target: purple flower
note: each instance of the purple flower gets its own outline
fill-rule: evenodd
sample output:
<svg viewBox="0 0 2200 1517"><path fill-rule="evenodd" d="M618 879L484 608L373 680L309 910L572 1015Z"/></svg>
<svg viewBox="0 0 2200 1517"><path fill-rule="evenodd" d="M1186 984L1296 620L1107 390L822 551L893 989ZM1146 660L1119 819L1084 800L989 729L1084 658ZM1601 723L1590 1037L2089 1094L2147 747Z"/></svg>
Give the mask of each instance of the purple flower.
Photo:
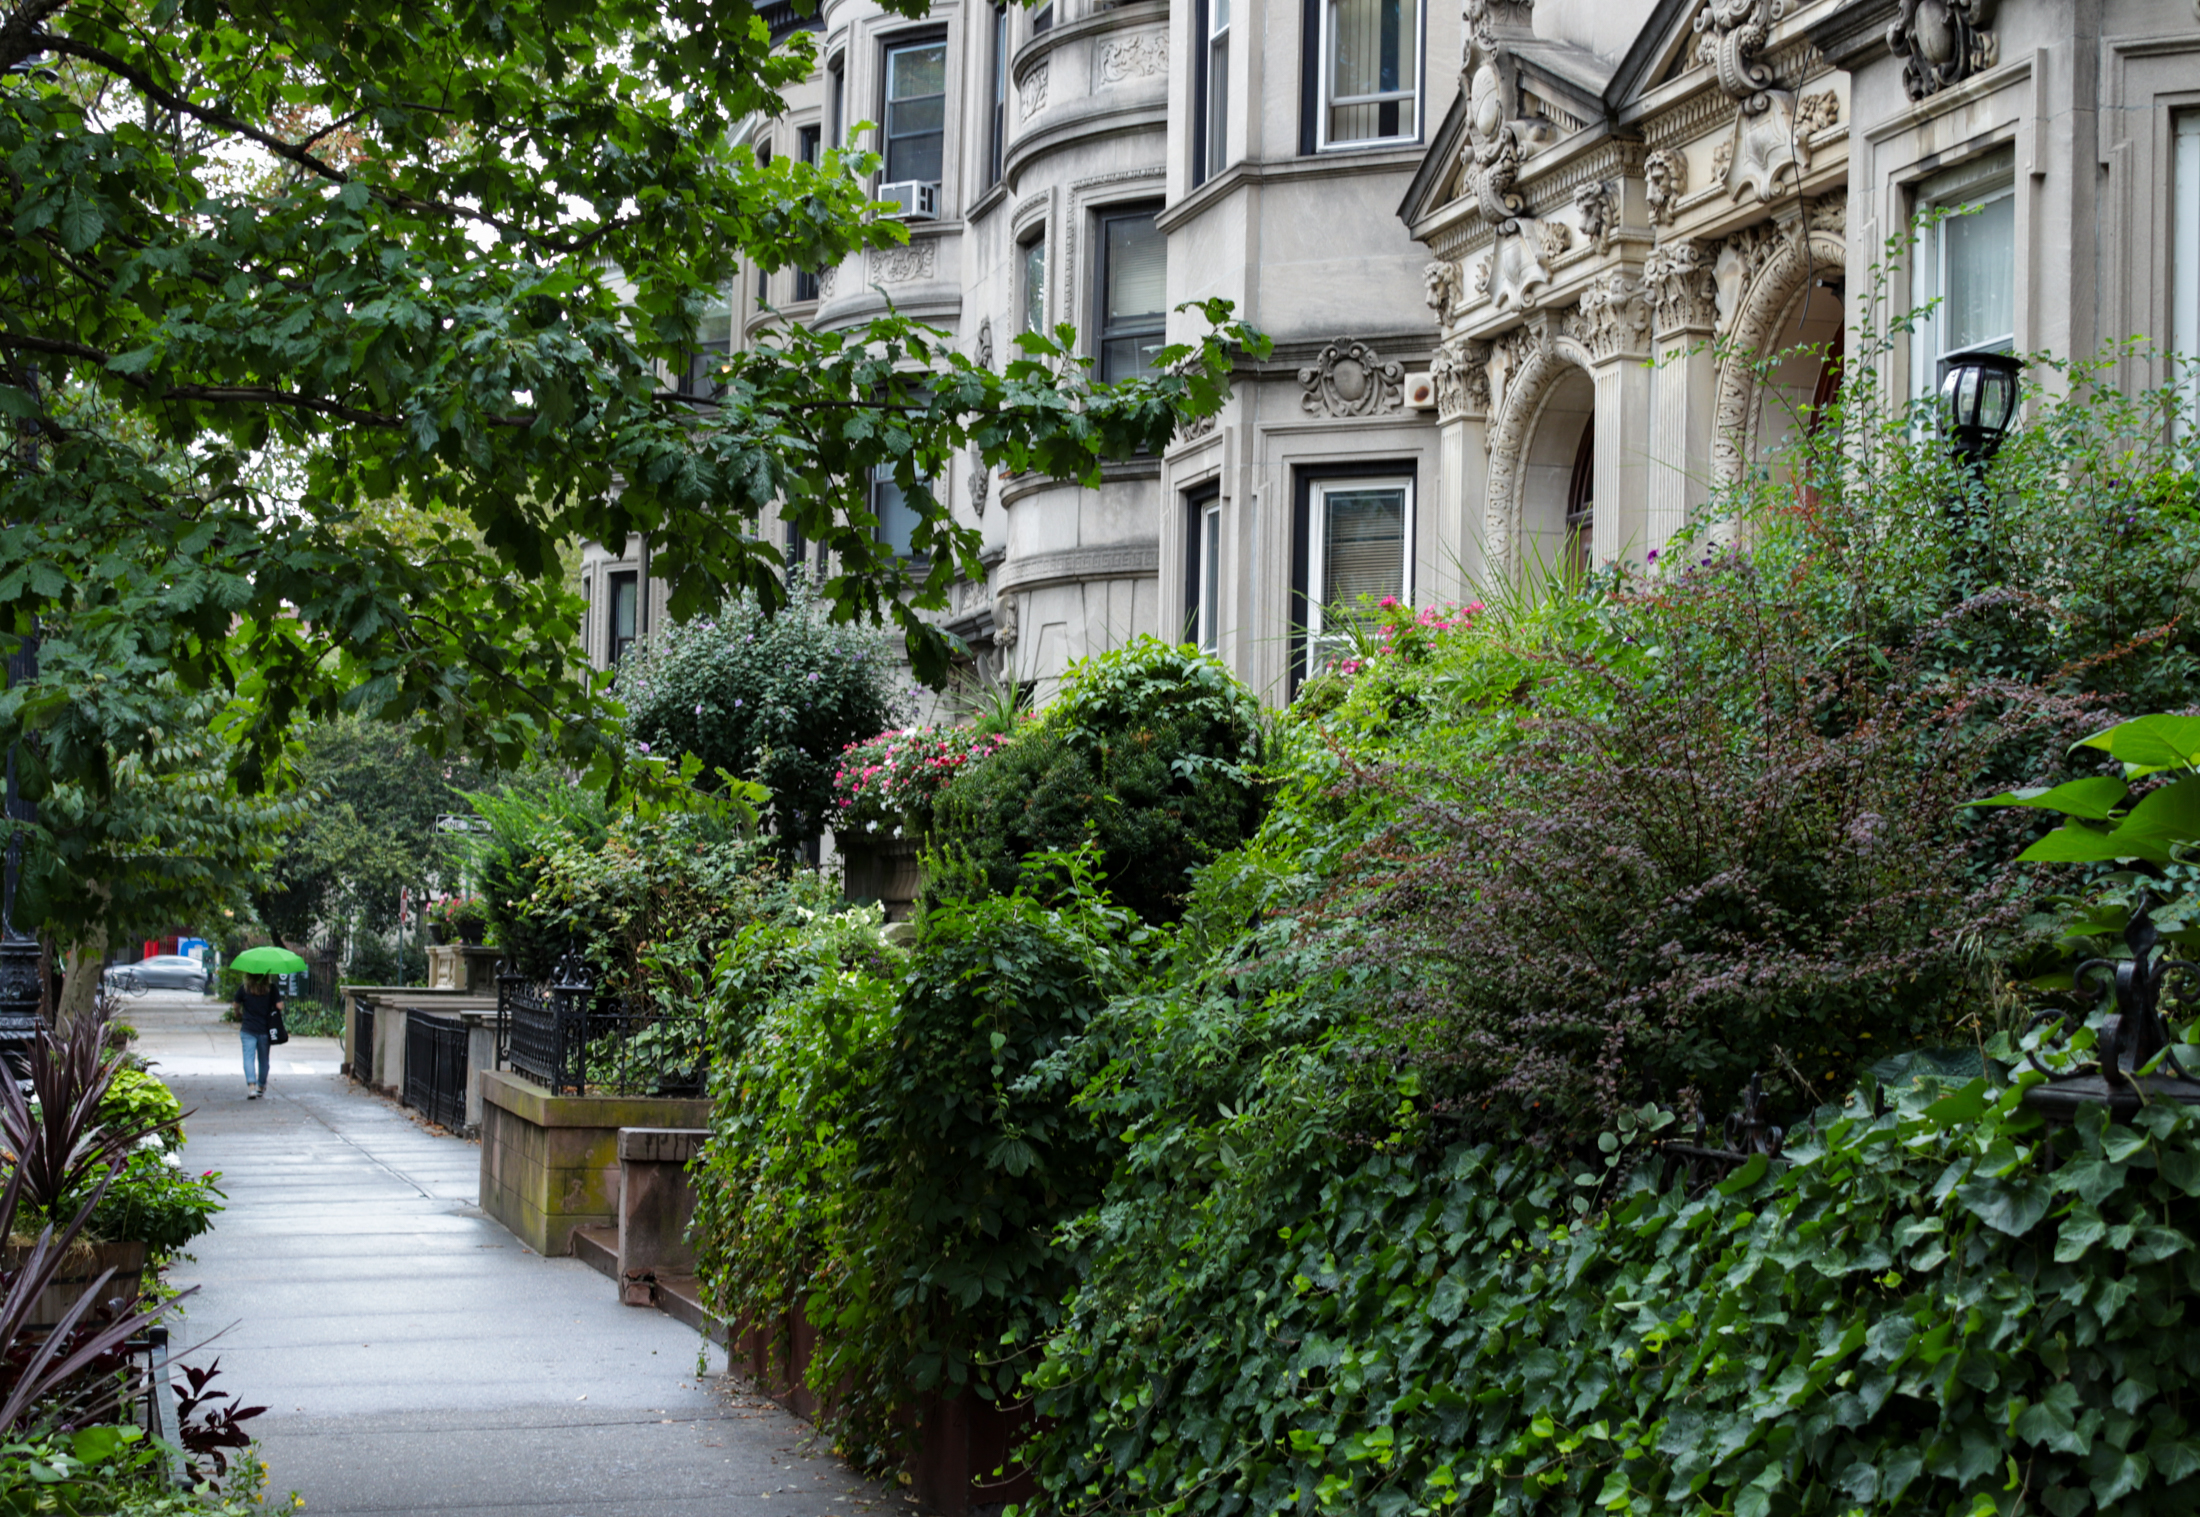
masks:
<svg viewBox="0 0 2200 1517"><path fill-rule="evenodd" d="M1658 557L1658 550L1653 549L1648 552L1646 561L1654 563Z"/></svg>
<svg viewBox="0 0 2200 1517"><path fill-rule="evenodd" d="M651 745L645 742L638 745L641 753L648 754L651 750Z"/></svg>

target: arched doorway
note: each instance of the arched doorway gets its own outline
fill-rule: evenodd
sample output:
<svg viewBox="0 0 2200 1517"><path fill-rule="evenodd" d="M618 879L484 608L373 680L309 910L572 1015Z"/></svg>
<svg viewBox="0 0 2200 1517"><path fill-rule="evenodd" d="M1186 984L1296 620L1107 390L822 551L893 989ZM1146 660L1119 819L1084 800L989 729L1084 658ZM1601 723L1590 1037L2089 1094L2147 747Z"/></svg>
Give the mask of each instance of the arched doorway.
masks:
<svg viewBox="0 0 2200 1517"><path fill-rule="evenodd" d="M1828 279L1809 282L1790 300L1769 340L1769 369L1755 397L1753 465L1787 472L1785 459L1797 439L1815 432L1824 408L1837 389L1845 339L1844 305L1836 281Z"/></svg>
<svg viewBox="0 0 2200 1517"><path fill-rule="evenodd" d="M1595 385L1586 371L1568 364L1553 379L1536 416L1521 468L1520 567L1571 571L1588 566L1593 554Z"/></svg>

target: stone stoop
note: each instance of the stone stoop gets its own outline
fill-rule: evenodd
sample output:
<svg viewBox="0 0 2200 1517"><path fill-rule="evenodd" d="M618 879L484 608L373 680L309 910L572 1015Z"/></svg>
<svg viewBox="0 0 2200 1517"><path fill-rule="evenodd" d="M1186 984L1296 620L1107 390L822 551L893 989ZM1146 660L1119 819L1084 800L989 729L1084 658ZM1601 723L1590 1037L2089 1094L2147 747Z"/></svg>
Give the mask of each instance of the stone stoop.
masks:
<svg viewBox="0 0 2200 1517"><path fill-rule="evenodd" d="M572 1254L612 1280L617 1280L619 1276L617 1247L619 1230L614 1226L584 1225L574 1229L572 1236Z"/></svg>

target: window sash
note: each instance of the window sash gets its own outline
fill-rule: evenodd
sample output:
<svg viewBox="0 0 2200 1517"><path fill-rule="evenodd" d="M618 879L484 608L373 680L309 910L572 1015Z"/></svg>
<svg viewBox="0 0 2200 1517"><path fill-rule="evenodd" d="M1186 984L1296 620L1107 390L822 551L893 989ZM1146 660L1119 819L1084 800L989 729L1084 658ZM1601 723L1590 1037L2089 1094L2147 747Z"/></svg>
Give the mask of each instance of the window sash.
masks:
<svg viewBox="0 0 2200 1517"><path fill-rule="evenodd" d="M1317 640L1311 667L1319 667L1335 651L1338 629L1330 624L1333 611L1340 615L1353 613L1358 594L1389 595L1407 603L1412 599L1411 548L1414 526L1414 481L1407 475L1314 481L1311 492L1307 609L1310 635ZM1360 521L1339 520L1339 506L1359 511ZM1393 516L1395 527L1384 521Z"/></svg>
<svg viewBox="0 0 2200 1517"><path fill-rule="evenodd" d="M1166 240L1155 225L1156 213L1151 210L1102 217L1098 241L1101 265L1095 283L1100 305L1098 364L1100 379L1105 383L1151 373L1153 355L1165 344L1166 306Z"/></svg>
<svg viewBox="0 0 2200 1517"><path fill-rule="evenodd" d="M1047 271L1047 242L1042 235L1023 244L1021 279L1022 315L1023 330L1044 332L1047 327L1046 277Z"/></svg>
<svg viewBox="0 0 2200 1517"><path fill-rule="evenodd" d="M2182 377L2187 399L2176 424L2180 435L2189 436L2200 427L2200 109L2181 113L2174 120L2174 165L2172 259L2172 347L2186 360Z"/></svg>
<svg viewBox="0 0 2200 1517"><path fill-rule="evenodd" d="M607 662L616 666L636 640L638 633L638 571L619 571L608 575L607 628Z"/></svg>
<svg viewBox="0 0 2200 1517"><path fill-rule="evenodd" d="M998 184L1002 177L1005 147L1008 53L1008 22L1006 4L999 4L994 7L992 36L993 64L990 86L988 185Z"/></svg>
<svg viewBox="0 0 2200 1517"><path fill-rule="evenodd" d="M2004 149L1952 169L1919 187L1916 216L1920 220L1937 209L1979 208L1964 216L1949 215L1920 233L1911 253L1910 307L1917 310L1937 301L1932 312L1917 321L1910 343L1911 393L1916 399L1929 401L1937 394L1942 361L1965 351L2011 351L2014 346L2015 294L2014 263L2015 208L2012 151ZM1963 298L1963 291L1951 291L1951 250L1965 245L1978 246L1978 235L1992 225L2006 222L2001 253L2007 260L2003 281L2009 329L1954 331L1952 307ZM1952 238L1951 228L1963 228Z"/></svg>
<svg viewBox="0 0 2200 1517"><path fill-rule="evenodd" d="M1318 68L1316 148L1322 150L1417 140L1420 134L1421 32L1421 0L1322 0ZM1373 80L1366 79L1367 67L1357 71L1362 77L1346 80L1339 76L1351 58L1338 34L1349 19L1360 32L1373 31ZM1346 7L1365 14L1347 18ZM1343 119L1346 112L1357 113L1352 120ZM1365 47L1367 37L1353 39Z"/></svg>
<svg viewBox="0 0 2200 1517"><path fill-rule="evenodd" d="M1197 645L1203 652L1219 652L1219 559L1221 508L1218 501L1205 506L1201 513L1200 530L1199 600Z"/></svg>
<svg viewBox="0 0 2200 1517"><path fill-rule="evenodd" d="M877 541L894 552L895 557L916 562L918 557L914 548L914 531L921 518L917 508L909 503L907 494L896 480L891 468L874 467L870 489L870 506L877 523L875 535Z"/></svg>
<svg viewBox="0 0 2200 1517"><path fill-rule="evenodd" d="M944 155L946 43L936 40L888 48L885 60L884 182L940 182ZM897 90L931 81L904 79L921 60L935 62L939 73L939 87L923 93L897 94Z"/></svg>

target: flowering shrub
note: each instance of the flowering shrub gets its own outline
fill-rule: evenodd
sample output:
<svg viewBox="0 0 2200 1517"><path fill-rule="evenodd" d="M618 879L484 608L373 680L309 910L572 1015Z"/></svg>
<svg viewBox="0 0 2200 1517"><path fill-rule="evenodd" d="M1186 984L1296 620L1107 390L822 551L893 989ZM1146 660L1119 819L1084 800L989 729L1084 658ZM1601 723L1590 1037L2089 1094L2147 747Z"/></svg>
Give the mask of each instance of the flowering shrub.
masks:
<svg viewBox="0 0 2200 1517"><path fill-rule="evenodd" d="M1378 616L1371 623L1351 625L1352 648L1332 664L1333 672L1348 677L1358 673L1379 659L1390 658L1416 664L1427 661L1433 652L1436 638L1442 633L1467 628L1485 608L1483 602L1416 608L1388 595L1377 603Z"/></svg>
<svg viewBox="0 0 2200 1517"><path fill-rule="evenodd" d="M835 780L835 828L842 836L899 835L905 826L926 824L933 802L950 781L971 764L992 756L1012 740L1006 733L981 733L975 728L910 727L885 732L864 741L845 746Z"/></svg>

